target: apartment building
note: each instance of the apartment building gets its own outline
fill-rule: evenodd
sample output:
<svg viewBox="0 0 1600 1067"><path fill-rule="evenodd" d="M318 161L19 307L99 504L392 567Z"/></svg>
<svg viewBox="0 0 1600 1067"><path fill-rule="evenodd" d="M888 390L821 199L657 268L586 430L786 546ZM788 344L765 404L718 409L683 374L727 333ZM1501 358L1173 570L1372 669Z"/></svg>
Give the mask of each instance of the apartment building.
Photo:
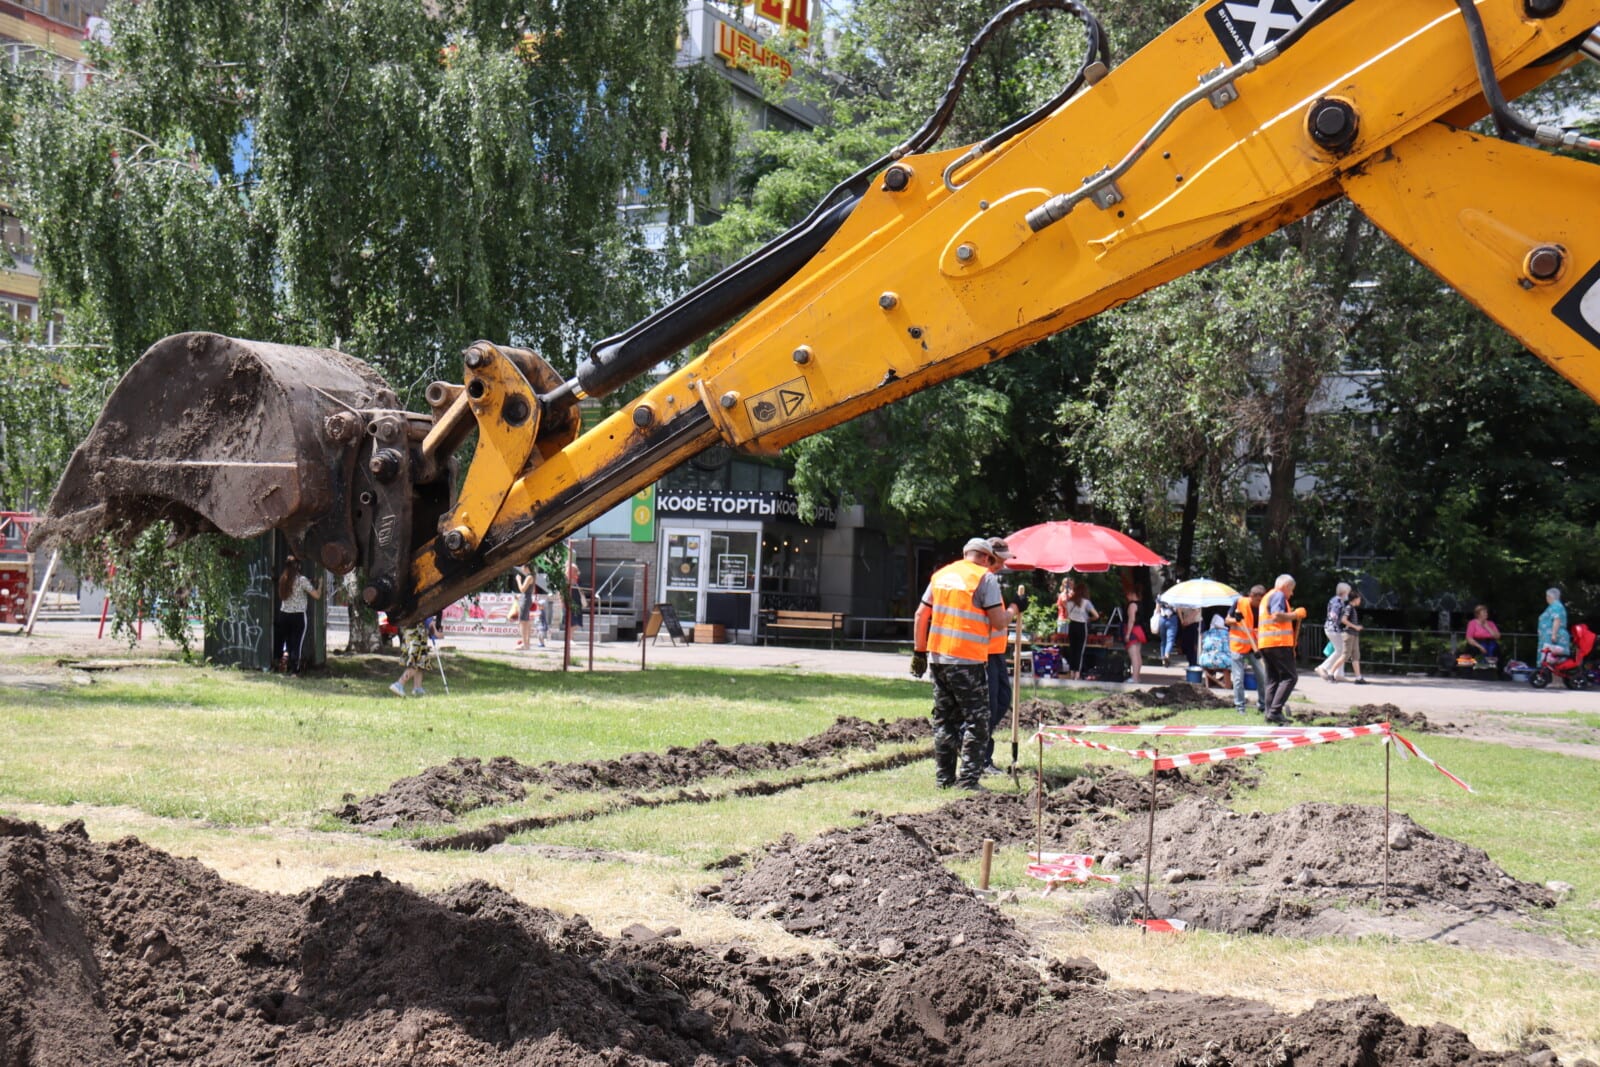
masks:
<svg viewBox="0 0 1600 1067"><path fill-rule="evenodd" d="M0 59L14 69L30 65L42 65L56 77L82 88L91 74L84 54L84 41L98 28L107 0L0 0ZM0 237L12 261L0 267L0 333L14 337L18 326L34 330L34 339L47 344L58 340L59 321L39 322L40 277L33 263L33 244L22 222L5 206L0 204Z"/></svg>

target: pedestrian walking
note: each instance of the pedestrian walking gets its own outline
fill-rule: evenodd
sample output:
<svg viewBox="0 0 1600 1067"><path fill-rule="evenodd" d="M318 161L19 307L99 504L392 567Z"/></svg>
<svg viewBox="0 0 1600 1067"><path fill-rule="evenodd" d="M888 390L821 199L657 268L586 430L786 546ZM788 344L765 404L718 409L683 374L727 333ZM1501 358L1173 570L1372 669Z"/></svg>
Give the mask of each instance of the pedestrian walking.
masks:
<svg viewBox="0 0 1600 1067"><path fill-rule="evenodd" d="M980 776L987 761L989 705L986 667L992 633L1007 624L999 583L992 571L993 551L986 538L973 538L965 544L962 558L936 571L924 592L915 616L911 673L919 679L931 670L934 688L933 735L937 785L944 789L958 784L964 789L981 790Z"/></svg>
<svg viewBox="0 0 1600 1067"><path fill-rule="evenodd" d="M1265 713L1267 723L1286 726L1288 720L1284 713L1285 706L1296 685L1298 674L1295 656L1297 640L1297 623L1306 617L1305 609L1293 607L1291 601L1297 583L1291 575L1283 574L1276 579L1273 590L1264 598L1259 627L1258 642L1268 677L1268 688Z"/></svg>
<svg viewBox="0 0 1600 1067"><path fill-rule="evenodd" d="M1326 681L1340 681L1339 671L1345 660L1344 635L1344 614L1351 587L1349 583L1341 582L1337 584L1335 596L1327 603L1324 627L1329 649L1324 661L1315 668L1316 673Z"/></svg>
<svg viewBox="0 0 1600 1067"><path fill-rule="evenodd" d="M1342 616L1344 646L1344 666L1353 676L1354 684L1362 685L1367 684L1362 673L1360 658L1360 636L1363 629L1359 612L1363 599L1359 590L1352 590L1348 598Z"/></svg>
<svg viewBox="0 0 1600 1067"><path fill-rule="evenodd" d="M411 696L418 697L426 695L422 685L432 649L432 641L440 635L434 617L430 616L412 626L401 628L400 639L403 670L399 678L388 687L397 696L404 697L406 693L406 682L411 682Z"/></svg>

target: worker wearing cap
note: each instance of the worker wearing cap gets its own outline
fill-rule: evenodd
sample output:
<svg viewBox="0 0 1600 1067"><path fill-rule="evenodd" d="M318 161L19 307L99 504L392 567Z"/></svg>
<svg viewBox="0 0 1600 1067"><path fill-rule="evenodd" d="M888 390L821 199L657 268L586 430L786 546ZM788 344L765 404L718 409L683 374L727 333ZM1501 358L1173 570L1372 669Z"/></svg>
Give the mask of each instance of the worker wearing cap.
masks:
<svg viewBox="0 0 1600 1067"><path fill-rule="evenodd" d="M1020 597L1004 605L1007 625L991 634L986 667L989 707L987 757L983 774L1000 774L1004 772L994 764L995 732L1012 708L1012 685L1006 657L1011 629L1021 610ZM1002 538L989 538L991 554L990 571L998 577L1004 571L1004 562L1012 557L1007 542Z"/></svg>
<svg viewBox="0 0 1600 1067"><path fill-rule="evenodd" d="M933 724L937 784L943 789L957 784L971 790L982 789L979 779L988 760L987 748L989 713L987 665L991 635L1007 625L999 582L991 570L995 556L987 538L973 538L963 547L963 558L936 571L924 592L915 617L912 674L920 679L931 667L934 687Z"/></svg>

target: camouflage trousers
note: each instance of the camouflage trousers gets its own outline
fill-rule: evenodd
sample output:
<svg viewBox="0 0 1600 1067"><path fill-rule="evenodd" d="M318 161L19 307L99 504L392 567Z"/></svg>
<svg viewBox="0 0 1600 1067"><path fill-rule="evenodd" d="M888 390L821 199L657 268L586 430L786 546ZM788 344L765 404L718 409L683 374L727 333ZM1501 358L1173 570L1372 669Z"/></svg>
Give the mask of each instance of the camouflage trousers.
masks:
<svg viewBox="0 0 1600 1067"><path fill-rule="evenodd" d="M986 663L963 664L931 664L935 698L932 712L936 778L940 786L960 785L971 787L977 786L987 760L989 731L989 701Z"/></svg>

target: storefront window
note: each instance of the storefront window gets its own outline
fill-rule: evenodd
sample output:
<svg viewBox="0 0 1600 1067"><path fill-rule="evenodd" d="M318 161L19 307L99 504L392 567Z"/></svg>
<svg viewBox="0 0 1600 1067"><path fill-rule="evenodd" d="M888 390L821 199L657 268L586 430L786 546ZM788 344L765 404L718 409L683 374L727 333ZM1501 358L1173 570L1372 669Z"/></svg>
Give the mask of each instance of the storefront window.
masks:
<svg viewBox="0 0 1600 1067"><path fill-rule="evenodd" d="M764 531L761 586L762 604L764 608L799 610L816 610L819 604L821 539L816 531L805 528L773 525Z"/></svg>

